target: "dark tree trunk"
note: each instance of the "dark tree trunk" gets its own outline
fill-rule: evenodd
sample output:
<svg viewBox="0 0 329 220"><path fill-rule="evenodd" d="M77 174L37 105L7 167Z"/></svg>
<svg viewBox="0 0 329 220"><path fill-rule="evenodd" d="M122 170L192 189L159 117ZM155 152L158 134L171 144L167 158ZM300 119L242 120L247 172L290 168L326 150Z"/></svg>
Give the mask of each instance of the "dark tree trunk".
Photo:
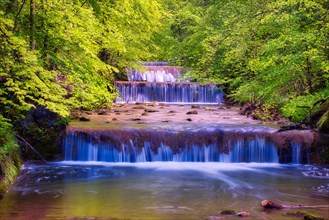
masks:
<svg viewBox="0 0 329 220"><path fill-rule="evenodd" d="M35 31L35 15L36 13L35 0L30 0L30 45L32 50L35 50L36 48Z"/></svg>

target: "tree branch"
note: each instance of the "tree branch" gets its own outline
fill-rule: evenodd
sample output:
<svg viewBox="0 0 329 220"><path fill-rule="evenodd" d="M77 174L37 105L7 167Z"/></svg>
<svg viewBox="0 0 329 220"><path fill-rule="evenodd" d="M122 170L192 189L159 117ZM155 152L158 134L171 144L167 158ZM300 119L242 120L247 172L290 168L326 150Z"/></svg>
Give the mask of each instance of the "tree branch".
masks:
<svg viewBox="0 0 329 220"><path fill-rule="evenodd" d="M47 162L37 150L22 137L16 134L15 133L15 137L18 138L16 139L27 146L38 155L38 157L42 160L44 164L47 164Z"/></svg>
<svg viewBox="0 0 329 220"><path fill-rule="evenodd" d="M83 7L85 4L85 2L86 4L88 0L87 0L83 2L80 7Z"/></svg>
<svg viewBox="0 0 329 220"><path fill-rule="evenodd" d="M15 32L17 25L17 21L18 17L20 14L22 10L24 5L25 5L26 1L27 0L23 0L23 2L18 12L15 17L14 21L14 25L13 32Z"/></svg>

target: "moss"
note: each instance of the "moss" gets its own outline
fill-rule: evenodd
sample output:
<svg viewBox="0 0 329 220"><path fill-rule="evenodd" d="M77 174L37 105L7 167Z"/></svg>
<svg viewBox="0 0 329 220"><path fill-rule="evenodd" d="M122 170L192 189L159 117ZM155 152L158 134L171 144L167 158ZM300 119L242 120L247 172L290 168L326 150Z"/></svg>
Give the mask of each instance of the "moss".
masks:
<svg viewBox="0 0 329 220"><path fill-rule="evenodd" d="M307 213L302 211L299 211L295 212L289 212L285 214L286 216L297 217L305 217L303 216L307 215Z"/></svg>
<svg viewBox="0 0 329 220"><path fill-rule="evenodd" d="M2 198L2 197L7 190L11 183L12 184L14 182L15 178L19 171L19 169L21 165L21 161L19 157L17 152L12 152L12 154L7 156L4 160L0 162L1 177L0 186L0 198Z"/></svg>
<svg viewBox="0 0 329 220"><path fill-rule="evenodd" d="M324 218L310 214L306 214L304 217L304 220L324 220Z"/></svg>
<svg viewBox="0 0 329 220"><path fill-rule="evenodd" d="M17 133L21 136L30 144L47 160L52 160L59 159L59 155L61 154L61 143L62 137L65 133L66 124L68 123L68 120L55 113L51 112L43 107L38 107L31 110L25 119L21 121L16 125ZM35 153L28 148L22 148L22 157L27 160L39 160L40 158Z"/></svg>
<svg viewBox="0 0 329 220"><path fill-rule="evenodd" d="M316 111L312 113L310 120L310 123L312 127L315 127L321 132L329 134L329 97L328 97L325 99L319 101L323 101L323 102L320 107Z"/></svg>
<svg viewBox="0 0 329 220"><path fill-rule="evenodd" d="M285 214L286 216L297 217L303 217L304 220L324 220L324 218L311 214L308 213L303 211L299 211L295 212L289 212Z"/></svg>
<svg viewBox="0 0 329 220"><path fill-rule="evenodd" d="M225 215L234 215L237 213L233 210L224 210L220 212L222 213L220 214Z"/></svg>
<svg viewBox="0 0 329 220"><path fill-rule="evenodd" d="M10 185L14 182L15 178L18 173L22 163L19 154L19 148L12 133L11 125L7 122L0 116L0 139L4 141L0 141L0 199L4 194Z"/></svg>
<svg viewBox="0 0 329 220"><path fill-rule="evenodd" d="M329 133L329 110L327 110L322 116L318 122L317 124L318 126L319 131L326 133Z"/></svg>

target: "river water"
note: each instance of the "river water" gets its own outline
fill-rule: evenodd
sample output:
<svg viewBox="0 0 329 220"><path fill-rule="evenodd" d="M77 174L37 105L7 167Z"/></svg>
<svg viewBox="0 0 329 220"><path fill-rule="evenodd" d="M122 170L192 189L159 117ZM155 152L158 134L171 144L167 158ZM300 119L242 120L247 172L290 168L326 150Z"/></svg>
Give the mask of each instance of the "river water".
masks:
<svg viewBox="0 0 329 220"><path fill-rule="evenodd" d="M16 182L0 203L0 219L154 219L206 219L210 216L216 216L222 219L240 219L236 216L225 216L220 214L221 211L230 209L238 212L245 211L251 214L250 219L293 219L287 213L295 212L301 210L277 210L265 211L258 205L261 200L266 199L291 205L301 204L308 205L328 205L329 182L328 169L315 167L307 165L287 165L272 163L226 163L210 162L206 163L176 162L117 163L89 162L79 162L65 161L41 165L25 165L22 170ZM328 208L303 210L328 219L329 214Z"/></svg>

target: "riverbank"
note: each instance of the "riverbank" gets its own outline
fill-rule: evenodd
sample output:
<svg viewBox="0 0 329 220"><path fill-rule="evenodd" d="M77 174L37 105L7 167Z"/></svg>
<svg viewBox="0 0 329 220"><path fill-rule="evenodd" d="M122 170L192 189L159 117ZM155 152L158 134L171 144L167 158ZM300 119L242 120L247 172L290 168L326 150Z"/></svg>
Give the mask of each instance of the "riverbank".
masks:
<svg viewBox="0 0 329 220"><path fill-rule="evenodd" d="M6 122L3 118L0 118L0 200L7 190L10 185L14 182L16 175L17 175L22 164L19 154L19 148L14 137L10 124Z"/></svg>

